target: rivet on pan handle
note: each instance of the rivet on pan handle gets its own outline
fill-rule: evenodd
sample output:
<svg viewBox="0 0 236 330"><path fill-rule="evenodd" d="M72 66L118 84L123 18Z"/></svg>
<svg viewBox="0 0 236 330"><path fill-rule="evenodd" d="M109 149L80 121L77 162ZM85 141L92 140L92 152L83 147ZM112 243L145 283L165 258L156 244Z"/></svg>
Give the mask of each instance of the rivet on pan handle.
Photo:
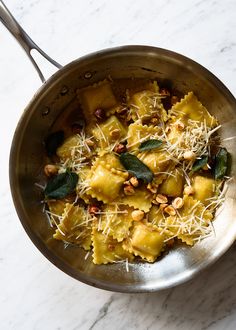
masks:
<svg viewBox="0 0 236 330"><path fill-rule="evenodd" d="M15 19L10 12L3 2L3 1L0 0L0 20L14 37L25 51L29 58L31 62L34 66L37 71L42 82L45 82L45 78L39 67L35 61L31 54L31 52L33 49L37 50L40 54L52 64L58 68L60 69L62 66L45 53L42 49L37 46L34 42L23 29Z"/></svg>

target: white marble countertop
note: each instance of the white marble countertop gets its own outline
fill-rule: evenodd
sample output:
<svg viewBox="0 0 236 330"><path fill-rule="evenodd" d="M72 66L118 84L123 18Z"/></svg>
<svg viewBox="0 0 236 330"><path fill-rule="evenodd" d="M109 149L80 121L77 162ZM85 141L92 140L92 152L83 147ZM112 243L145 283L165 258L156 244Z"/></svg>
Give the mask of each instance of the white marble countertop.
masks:
<svg viewBox="0 0 236 330"><path fill-rule="evenodd" d="M236 246L232 247L217 263L189 282L178 287L152 294L123 294L108 292L93 288L76 281L54 267L34 246L24 231L17 217L11 198L8 179L8 158L12 136L18 120L25 106L40 85L39 78L22 50L4 27L0 24L0 105L2 117L0 132L1 137L0 170L0 214L1 218L0 249L0 330L11 329L24 330L33 329L56 330L113 329L179 329L183 330L214 329L236 329ZM103 48L126 44L144 44L158 46L179 52L197 61L209 69L224 82L234 95L236 95L236 36L236 0L184 0L180 1L176 0L121 0L117 1L105 0L46 0L5 0L6 4L31 37L47 52L60 63L64 64L84 54ZM49 72L47 66L44 71Z"/></svg>

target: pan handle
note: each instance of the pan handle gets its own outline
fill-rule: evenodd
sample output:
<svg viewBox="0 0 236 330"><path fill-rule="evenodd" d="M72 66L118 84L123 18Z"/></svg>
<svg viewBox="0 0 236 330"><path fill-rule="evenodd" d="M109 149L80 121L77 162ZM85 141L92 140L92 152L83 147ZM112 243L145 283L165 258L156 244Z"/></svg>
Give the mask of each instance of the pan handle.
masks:
<svg viewBox="0 0 236 330"><path fill-rule="evenodd" d="M31 62L34 66L37 71L42 82L45 82L46 80L42 72L33 57L32 58L31 52L33 49L38 51L42 56L52 64L55 66L60 69L63 66L61 65L46 54L42 49L37 46L34 42L23 29L15 19L10 12L2 0L0 0L0 20L14 37L25 51L29 58Z"/></svg>

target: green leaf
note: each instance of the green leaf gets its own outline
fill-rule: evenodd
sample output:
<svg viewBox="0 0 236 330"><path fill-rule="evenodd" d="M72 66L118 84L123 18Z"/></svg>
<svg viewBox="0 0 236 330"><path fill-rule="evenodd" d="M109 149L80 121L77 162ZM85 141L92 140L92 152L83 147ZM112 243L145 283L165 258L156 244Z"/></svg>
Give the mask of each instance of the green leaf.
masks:
<svg viewBox="0 0 236 330"><path fill-rule="evenodd" d="M129 153L122 153L120 156L120 160L122 164L129 173L133 175L139 179L143 180L145 182L150 183L153 179L153 174L151 170L142 162L134 155L133 155Z"/></svg>
<svg viewBox="0 0 236 330"><path fill-rule="evenodd" d="M195 172L199 170L207 164L208 160L208 156L207 155L202 157L201 158L196 160L193 165L192 168L192 172Z"/></svg>
<svg viewBox="0 0 236 330"><path fill-rule="evenodd" d="M217 179L222 179L225 175L227 171L228 159L228 153L226 148L221 148L217 153L215 159L215 163L213 169L214 178Z"/></svg>
<svg viewBox="0 0 236 330"><path fill-rule="evenodd" d="M46 187L44 191L45 197L48 199L60 199L66 197L66 196L74 191L78 181L78 176L77 174L73 172L67 171L67 172L59 174L56 176L51 178L48 182Z"/></svg>
<svg viewBox="0 0 236 330"><path fill-rule="evenodd" d="M53 156L56 152L57 148L63 143L64 139L64 132L61 130L53 133L48 136L45 141L45 146L47 154L49 157Z"/></svg>
<svg viewBox="0 0 236 330"><path fill-rule="evenodd" d="M161 140L155 139L152 139L145 141L140 144L139 149L141 151L151 150L154 149L159 148L162 144L163 142Z"/></svg>

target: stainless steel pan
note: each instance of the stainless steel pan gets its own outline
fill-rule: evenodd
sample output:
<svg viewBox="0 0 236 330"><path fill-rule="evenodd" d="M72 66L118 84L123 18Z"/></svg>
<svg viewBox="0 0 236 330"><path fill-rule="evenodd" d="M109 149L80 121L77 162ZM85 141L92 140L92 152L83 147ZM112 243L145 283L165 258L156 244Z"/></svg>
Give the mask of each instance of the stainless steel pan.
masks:
<svg viewBox="0 0 236 330"><path fill-rule="evenodd" d="M203 67L190 59L171 51L158 48L142 46L127 46L105 50L88 55L74 61L63 67L42 52L17 23L1 1L0 6L0 19L20 43L30 58L44 83L34 96L24 112L17 126L12 143L10 158L10 184L15 207L22 224L32 241L45 256L62 271L87 284L108 290L124 292L150 292L174 286L188 280L222 256L235 240L236 234L236 189L234 180L230 181L223 209L214 222L215 235L198 243L192 248L181 246L177 247L154 264L140 263L129 264L129 273L124 264L116 264L101 266L93 265L89 257L86 261L84 250L69 245L66 249L60 242L51 239L52 233L50 229L40 201L41 195L35 184L41 180L42 167L44 163L44 148L42 142L59 116L75 98L75 90L103 79L109 75L114 79L121 78L147 78L172 81L173 87L184 93L191 90L195 92L202 102L219 120L222 124L221 135L223 139L233 136L236 130L236 100L226 87L211 73ZM31 58L30 52L34 48L60 69L46 82L36 62ZM236 170L236 144L234 138L223 143L231 154L232 158L231 176L234 178Z"/></svg>

